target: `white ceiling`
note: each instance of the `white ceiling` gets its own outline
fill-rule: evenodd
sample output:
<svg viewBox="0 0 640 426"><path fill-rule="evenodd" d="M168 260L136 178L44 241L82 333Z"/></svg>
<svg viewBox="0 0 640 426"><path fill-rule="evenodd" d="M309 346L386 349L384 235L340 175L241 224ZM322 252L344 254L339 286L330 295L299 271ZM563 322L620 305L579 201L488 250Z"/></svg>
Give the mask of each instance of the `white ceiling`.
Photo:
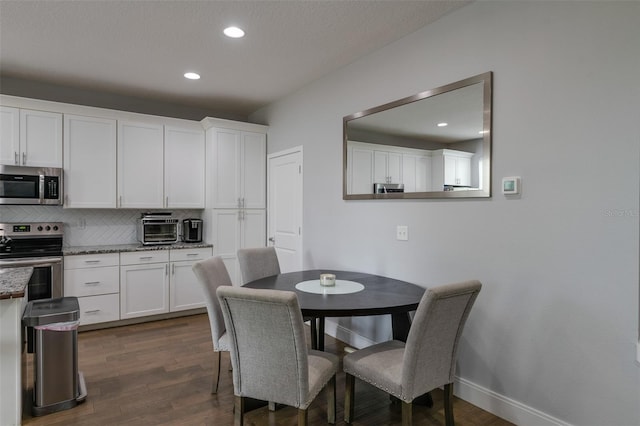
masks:
<svg viewBox="0 0 640 426"><path fill-rule="evenodd" d="M178 0L161 1L123 0L0 0L0 76L48 83L215 110L246 116L260 108L285 96L321 77L432 22L451 11L468 4L472 0L387 0L383 1L363 0L214 1ZM228 39L221 32L228 25L238 25L247 32L243 39ZM203 76L199 81L185 80L183 73L194 70Z"/></svg>

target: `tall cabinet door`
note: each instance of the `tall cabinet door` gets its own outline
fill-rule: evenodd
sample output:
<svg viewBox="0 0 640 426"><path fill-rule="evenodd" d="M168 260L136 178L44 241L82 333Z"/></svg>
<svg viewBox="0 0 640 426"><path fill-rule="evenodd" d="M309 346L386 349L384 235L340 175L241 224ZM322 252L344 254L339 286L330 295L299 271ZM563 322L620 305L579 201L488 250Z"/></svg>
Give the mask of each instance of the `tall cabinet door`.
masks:
<svg viewBox="0 0 640 426"><path fill-rule="evenodd" d="M64 167L65 177L64 181L65 193L64 206L68 208L115 208L117 195L116 174L116 120L69 115L64 116Z"/></svg>
<svg viewBox="0 0 640 426"><path fill-rule="evenodd" d="M220 208L231 209L240 207L240 174L238 169L240 161L240 131L212 128L207 131L208 142L207 143L208 172L207 181L210 184L207 195L207 207L212 208Z"/></svg>
<svg viewBox="0 0 640 426"><path fill-rule="evenodd" d="M240 247L240 243L239 239L241 222L240 221L241 210L235 209L214 209L208 211L208 221L210 225L206 228L208 235L208 240L213 241L214 254L221 257L225 265L230 276L231 280L234 285L241 285L241 279L237 262L237 251Z"/></svg>
<svg viewBox="0 0 640 426"><path fill-rule="evenodd" d="M179 208L202 209L205 205L205 141L204 130L189 129L165 126L164 141L165 171L165 192L166 208Z"/></svg>
<svg viewBox="0 0 640 426"><path fill-rule="evenodd" d="M20 150L19 146L20 140L19 126L20 112L18 108L1 106L0 109L0 164L9 165L19 165L20 156Z"/></svg>
<svg viewBox="0 0 640 426"><path fill-rule="evenodd" d="M241 134L242 143L241 150L241 164L240 168L241 174L241 207L247 209L262 209L266 208L266 135L261 133L243 132Z"/></svg>
<svg viewBox="0 0 640 426"><path fill-rule="evenodd" d="M118 207L127 208L161 208L165 207L164 190L164 145L163 126L148 123L128 122L118 121Z"/></svg>

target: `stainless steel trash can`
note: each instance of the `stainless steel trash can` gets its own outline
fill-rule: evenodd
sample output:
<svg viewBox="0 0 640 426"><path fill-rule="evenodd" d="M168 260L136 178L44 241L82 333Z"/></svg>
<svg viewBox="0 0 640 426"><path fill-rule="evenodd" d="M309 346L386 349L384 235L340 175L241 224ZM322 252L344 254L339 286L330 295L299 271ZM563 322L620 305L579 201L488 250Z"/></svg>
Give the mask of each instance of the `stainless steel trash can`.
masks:
<svg viewBox="0 0 640 426"><path fill-rule="evenodd" d="M33 340L33 366L34 374L32 415L38 416L71 408L84 400L86 396L86 388L82 374L78 370L77 339L77 329L79 321L79 305L76 297L64 297L62 298L34 300L27 303L23 316L23 323L27 328L27 333Z"/></svg>

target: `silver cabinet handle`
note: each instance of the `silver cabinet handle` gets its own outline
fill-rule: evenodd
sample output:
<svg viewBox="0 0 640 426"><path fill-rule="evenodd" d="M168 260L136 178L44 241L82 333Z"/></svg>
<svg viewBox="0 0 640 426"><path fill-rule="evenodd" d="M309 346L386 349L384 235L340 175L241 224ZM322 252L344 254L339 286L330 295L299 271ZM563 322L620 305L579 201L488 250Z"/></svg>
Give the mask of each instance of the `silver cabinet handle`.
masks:
<svg viewBox="0 0 640 426"><path fill-rule="evenodd" d="M169 205L169 198L170 197L166 196L165 207L168 207Z"/></svg>
<svg viewBox="0 0 640 426"><path fill-rule="evenodd" d="M171 270L172 275L175 275L175 264L172 264L172 272Z"/></svg>
<svg viewBox="0 0 640 426"><path fill-rule="evenodd" d="M99 260L85 260L84 263L90 264L94 264L102 262Z"/></svg>
<svg viewBox="0 0 640 426"><path fill-rule="evenodd" d="M187 257L198 256L198 253L187 253L186 255Z"/></svg>
<svg viewBox="0 0 640 426"><path fill-rule="evenodd" d="M100 281L94 281L92 282L85 282L84 284L88 286L95 286L100 284Z"/></svg>
<svg viewBox="0 0 640 426"><path fill-rule="evenodd" d="M143 256L138 258L141 260L148 260L154 258L151 256Z"/></svg>
<svg viewBox="0 0 640 426"><path fill-rule="evenodd" d="M15 165L19 165L19 156L17 151L15 151L14 154L14 161Z"/></svg>
<svg viewBox="0 0 640 426"><path fill-rule="evenodd" d="M83 312L86 314L95 314L101 311L100 309L93 309L95 310L89 310Z"/></svg>
<svg viewBox="0 0 640 426"><path fill-rule="evenodd" d="M169 266L167 263L165 266L165 275L168 275L169 273Z"/></svg>
<svg viewBox="0 0 640 426"><path fill-rule="evenodd" d="M26 165L26 152L23 152L22 155L22 165Z"/></svg>

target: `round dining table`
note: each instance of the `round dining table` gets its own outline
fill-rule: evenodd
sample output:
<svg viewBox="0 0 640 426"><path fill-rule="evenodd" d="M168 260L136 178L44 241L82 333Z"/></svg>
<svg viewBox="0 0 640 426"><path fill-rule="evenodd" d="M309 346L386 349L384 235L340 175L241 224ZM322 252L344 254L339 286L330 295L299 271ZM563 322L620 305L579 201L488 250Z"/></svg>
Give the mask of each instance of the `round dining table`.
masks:
<svg viewBox="0 0 640 426"><path fill-rule="evenodd" d="M306 270L279 274L263 278L243 284L247 288L285 290L296 292L303 317L317 319L317 332L312 330L313 339L312 348L324 351L324 318L329 317L346 317L391 314L393 339L406 341L410 326L410 312L416 309L426 289L411 283L370 273L334 270ZM320 286L320 274L335 274L336 286L332 287Z"/></svg>

